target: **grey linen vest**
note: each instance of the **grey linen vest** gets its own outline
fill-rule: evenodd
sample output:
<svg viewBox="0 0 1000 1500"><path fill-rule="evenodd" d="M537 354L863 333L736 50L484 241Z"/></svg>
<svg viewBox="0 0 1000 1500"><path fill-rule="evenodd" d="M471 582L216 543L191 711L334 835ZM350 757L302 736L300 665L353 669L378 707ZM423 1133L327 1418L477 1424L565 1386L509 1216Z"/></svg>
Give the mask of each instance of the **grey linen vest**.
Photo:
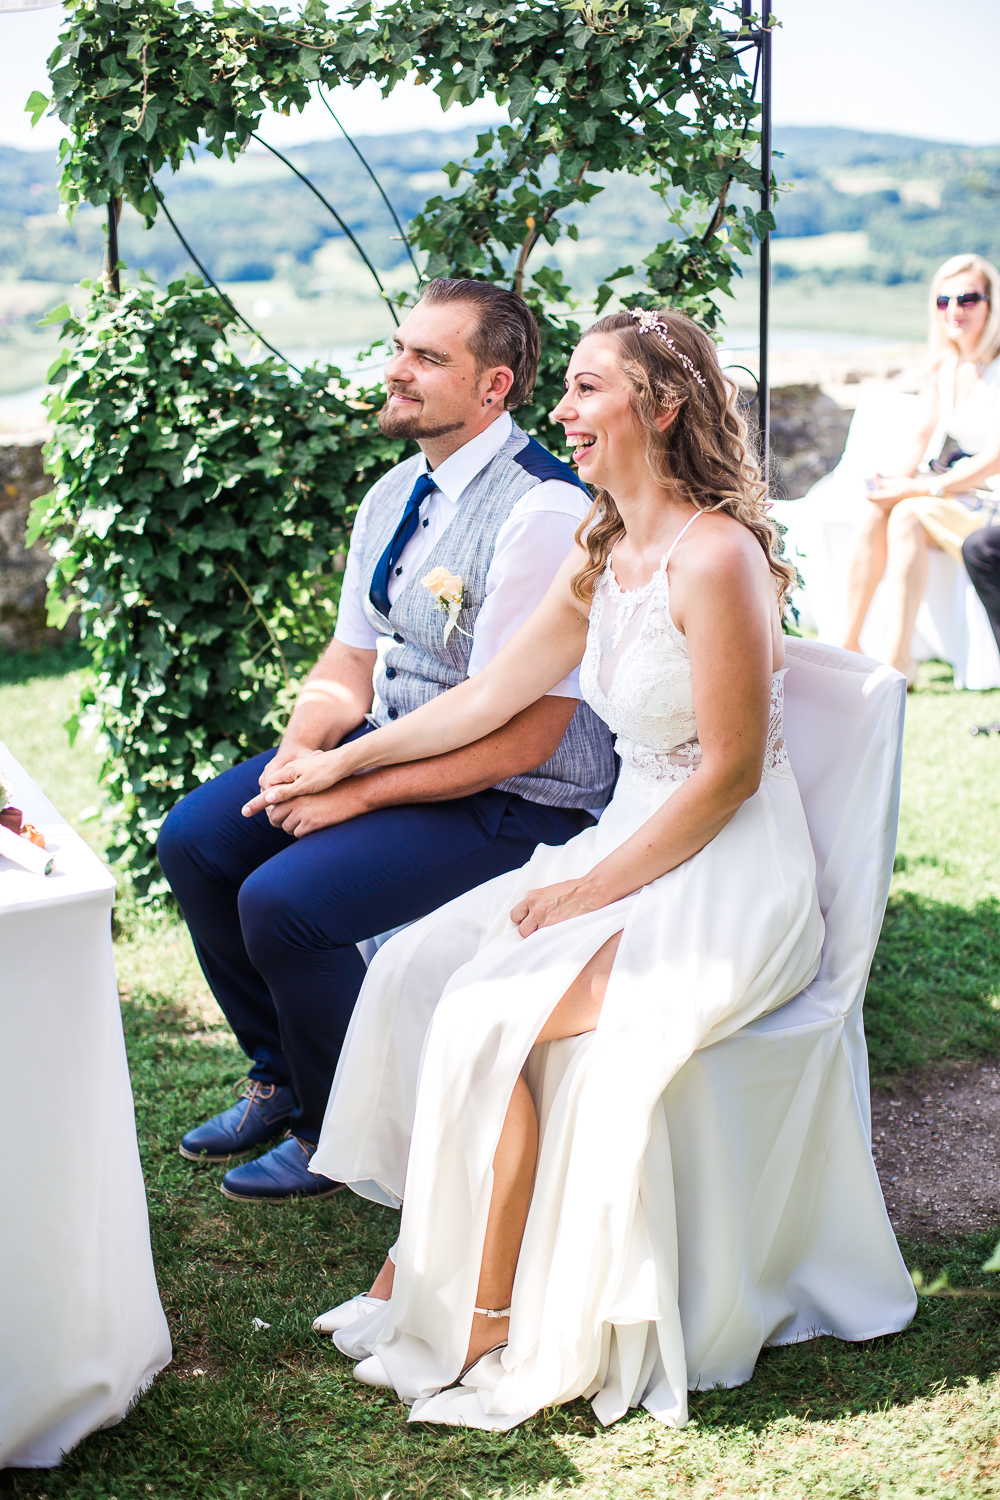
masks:
<svg viewBox="0 0 1000 1500"><path fill-rule="evenodd" d="M463 579L463 608L448 641L444 642L445 615L418 578L405 585L384 617L369 600L375 567L394 534L422 464L418 454L384 476L372 498L359 558L362 605L367 620L380 635L393 637L393 644L385 655L385 679L379 690L385 707L378 720L402 716L466 679L474 623L485 598L486 579L499 531L520 498L545 477L575 479L571 470L538 446L515 423L511 436L466 491L455 515L421 568L422 577L440 565ZM497 788L549 806L598 809L606 804L613 786L615 769L610 729L581 701L555 754L541 767L498 783Z"/></svg>

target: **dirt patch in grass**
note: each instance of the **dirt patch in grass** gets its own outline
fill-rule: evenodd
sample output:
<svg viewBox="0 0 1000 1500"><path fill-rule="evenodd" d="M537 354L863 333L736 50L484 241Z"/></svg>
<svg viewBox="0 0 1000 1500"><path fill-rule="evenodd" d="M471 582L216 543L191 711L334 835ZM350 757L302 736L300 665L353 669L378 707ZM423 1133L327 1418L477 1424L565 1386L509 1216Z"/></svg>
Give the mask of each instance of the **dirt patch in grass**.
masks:
<svg viewBox="0 0 1000 1500"><path fill-rule="evenodd" d="M927 1069L899 1080L892 1088L872 1091L873 1151L892 1224L900 1236L927 1242L942 1242L994 1229L1000 1222L1000 1061L995 1060Z"/></svg>

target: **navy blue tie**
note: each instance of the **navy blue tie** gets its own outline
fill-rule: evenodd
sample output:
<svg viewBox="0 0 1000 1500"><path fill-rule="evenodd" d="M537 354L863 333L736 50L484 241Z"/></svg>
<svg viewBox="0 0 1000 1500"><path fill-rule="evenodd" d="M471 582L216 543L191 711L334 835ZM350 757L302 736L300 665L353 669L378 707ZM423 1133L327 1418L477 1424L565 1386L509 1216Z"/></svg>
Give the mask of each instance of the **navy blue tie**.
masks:
<svg viewBox="0 0 1000 1500"><path fill-rule="evenodd" d="M424 473L417 478L404 510L403 515L394 535L377 563L373 576L369 597L372 604L386 618L389 613L390 605L387 592L389 580L406 546L416 531L419 523L419 509L424 500L437 486L431 474Z"/></svg>

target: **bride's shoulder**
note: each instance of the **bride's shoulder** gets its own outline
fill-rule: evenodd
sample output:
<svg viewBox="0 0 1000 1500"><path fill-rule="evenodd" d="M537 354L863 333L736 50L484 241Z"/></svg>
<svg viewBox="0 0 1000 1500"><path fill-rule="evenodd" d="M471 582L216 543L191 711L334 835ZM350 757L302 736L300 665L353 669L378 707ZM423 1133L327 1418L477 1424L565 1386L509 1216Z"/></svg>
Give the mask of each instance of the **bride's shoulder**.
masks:
<svg viewBox="0 0 1000 1500"><path fill-rule="evenodd" d="M676 550L671 566L691 576L724 578L732 575L733 571L758 570L758 561L768 568L760 544L748 528L731 515L721 511L705 511L697 518Z"/></svg>
<svg viewBox="0 0 1000 1500"><path fill-rule="evenodd" d="M707 606L710 612L733 604L736 600L749 601L771 595L769 564L760 543L748 529L733 517L723 512L705 512L691 528L683 540L688 546L678 548L670 563L671 597L678 625L692 606Z"/></svg>

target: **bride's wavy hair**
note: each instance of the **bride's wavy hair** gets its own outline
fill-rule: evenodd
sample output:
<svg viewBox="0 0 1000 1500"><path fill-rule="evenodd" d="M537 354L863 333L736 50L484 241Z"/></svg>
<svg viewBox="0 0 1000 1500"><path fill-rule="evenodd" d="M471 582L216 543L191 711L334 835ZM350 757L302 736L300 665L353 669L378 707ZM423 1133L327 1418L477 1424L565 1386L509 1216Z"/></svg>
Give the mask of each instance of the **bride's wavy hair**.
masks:
<svg viewBox="0 0 1000 1500"><path fill-rule="evenodd" d="M739 409L739 389L720 369L715 345L693 321L681 314L660 309L639 319L626 312L600 318L585 334L613 335L619 347L619 363L631 389L631 404L646 438L646 461L657 484L678 490L700 510L726 512L755 536L766 557L777 588L779 605L796 581L796 571L779 556L779 533L765 511L767 489L749 438L748 426ZM587 549L589 561L572 580L572 591L581 601L588 602L613 546L626 529L612 495L599 489L592 508L576 533L577 541ZM658 431L654 420L668 409L678 413L665 432Z"/></svg>

